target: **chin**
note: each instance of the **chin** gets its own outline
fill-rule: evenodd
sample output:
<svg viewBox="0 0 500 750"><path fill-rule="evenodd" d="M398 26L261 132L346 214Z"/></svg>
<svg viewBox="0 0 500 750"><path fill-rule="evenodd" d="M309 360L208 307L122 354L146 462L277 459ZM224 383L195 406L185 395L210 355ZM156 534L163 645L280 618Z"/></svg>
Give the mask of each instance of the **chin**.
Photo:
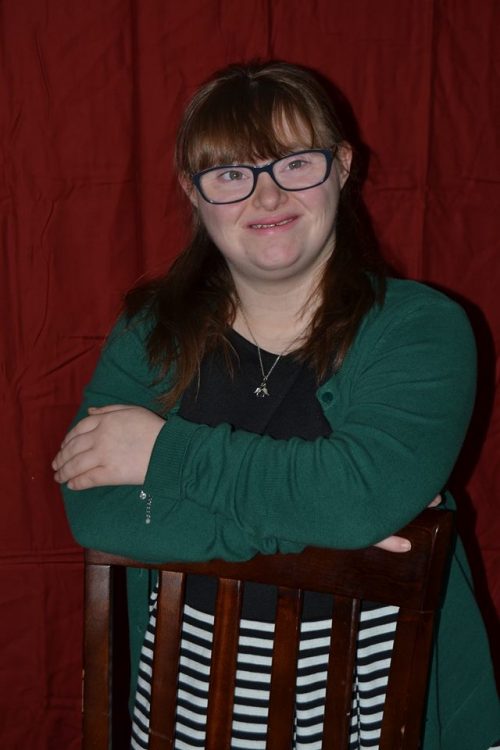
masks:
<svg viewBox="0 0 500 750"><path fill-rule="evenodd" d="M271 253L262 259L262 257L256 260L256 266L263 270L274 271L285 271L296 268L300 262L300 254L296 252L294 253L284 251L282 252Z"/></svg>

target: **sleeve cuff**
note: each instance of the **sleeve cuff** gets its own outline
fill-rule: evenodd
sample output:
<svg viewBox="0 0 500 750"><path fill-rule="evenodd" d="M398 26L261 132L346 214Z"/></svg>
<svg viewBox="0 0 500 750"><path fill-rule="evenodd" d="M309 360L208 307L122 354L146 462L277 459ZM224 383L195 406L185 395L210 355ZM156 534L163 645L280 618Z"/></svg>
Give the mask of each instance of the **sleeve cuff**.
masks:
<svg viewBox="0 0 500 750"><path fill-rule="evenodd" d="M176 416L169 416L167 420L159 433L153 448L142 491L146 495L156 501L161 498L164 512L173 507L182 497L182 472L186 452L193 435L201 426Z"/></svg>

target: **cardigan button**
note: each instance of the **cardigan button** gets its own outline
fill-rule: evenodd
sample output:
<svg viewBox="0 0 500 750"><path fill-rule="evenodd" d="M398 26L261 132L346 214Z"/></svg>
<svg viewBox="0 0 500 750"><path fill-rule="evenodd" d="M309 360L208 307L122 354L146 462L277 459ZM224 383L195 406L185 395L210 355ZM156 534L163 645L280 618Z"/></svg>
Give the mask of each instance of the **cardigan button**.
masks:
<svg viewBox="0 0 500 750"><path fill-rule="evenodd" d="M333 400L333 393L329 391L326 391L321 394L321 399L323 403L328 404L332 402Z"/></svg>

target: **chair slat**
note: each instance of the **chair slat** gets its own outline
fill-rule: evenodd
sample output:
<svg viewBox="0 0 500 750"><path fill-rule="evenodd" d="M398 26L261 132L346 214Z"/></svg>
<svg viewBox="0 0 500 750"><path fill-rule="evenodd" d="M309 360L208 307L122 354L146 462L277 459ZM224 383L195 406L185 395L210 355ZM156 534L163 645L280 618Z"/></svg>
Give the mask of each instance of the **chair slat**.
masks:
<svg viewBox="0 0 500 750"><path fill-rule="evenodd" d="M295 692L298 650L300 634L300 620L302 605L302 591L280 587L278 591L278 596L275 623L268 722L267 747L277 750L289 750L292 744L294 726Z"/></svg>
<svg viewBox="0 0 500 750"><path fill-rule="evenodd" d="M231 742L231 733L239 631L243 591L243 585L241 581L222 578L219 582L217 595L209 689L209 697L207 719L206 750L229 750Z"/></svg>
<svg viewBox="0 0 500 750"><path fill-rule="evenodd" d="M421 613L418 617L415 613L400 610L395 637L381 731L381 747L397 750L418 750L421 730L423 708L425 700L433 621L432 613Z"/></svg>
<svg viewBox="0 0 500 750"><path fill-rule="evenodd" d="M360 600L335 595L334 600L330 649L328 667L327 686L322 747L326 750L340 750L348 747L353 686L353 678L356 650L357 637L359 625Z"/></svg>
<svg viewBox="0 0 500 750"><path fill-rule="evenodd" d="M154 750L172 750L174 741L178 667L180 651L181 629L185 583L185 574L162 571L160 577L157 608L152 687L149 749Z"/></svg>
<svg viewBox="0 0 500 750"><path fill-rule="evenodd" d="M403 737L402 750L408 750L419 749L427 691L428 678L431 660L434 626L434 612L423 612L417 623L415 638L414 658L410 667L412 678L412 691L411 704L408 708L406 726Z"/></svg>
<svg viewBox="0 0 500 750"><path fill-rule="evenodd" d="M109 565L87 565L85 575L86 579L85 592L84 691L83 741L82 750L107 750L111 745L111 645L110 641L111 621L111 569Z"/></svg>

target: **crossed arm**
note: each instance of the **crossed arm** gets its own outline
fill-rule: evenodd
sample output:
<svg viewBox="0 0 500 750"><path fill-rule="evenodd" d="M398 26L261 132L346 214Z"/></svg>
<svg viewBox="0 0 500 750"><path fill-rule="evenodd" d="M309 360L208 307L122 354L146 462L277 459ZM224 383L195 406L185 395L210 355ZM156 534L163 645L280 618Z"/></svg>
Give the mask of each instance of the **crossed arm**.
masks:
<svg viewBox="0 0 500 750"><path fill-rule="evenodd" d="M67 483L70 490L83 490L101 486L126 485L143 485L146 475L154 444L166 421L150 410L141 407L115 404L100 408L89 407L89 416L81 420L68 432L52 464L55 480L60 483ZM391 552L407 552L411 547L410 542L402 537L392 535L374 545ZM441 496L437 495L430 503L429 507L437 506L441 501Z"/></svg>

